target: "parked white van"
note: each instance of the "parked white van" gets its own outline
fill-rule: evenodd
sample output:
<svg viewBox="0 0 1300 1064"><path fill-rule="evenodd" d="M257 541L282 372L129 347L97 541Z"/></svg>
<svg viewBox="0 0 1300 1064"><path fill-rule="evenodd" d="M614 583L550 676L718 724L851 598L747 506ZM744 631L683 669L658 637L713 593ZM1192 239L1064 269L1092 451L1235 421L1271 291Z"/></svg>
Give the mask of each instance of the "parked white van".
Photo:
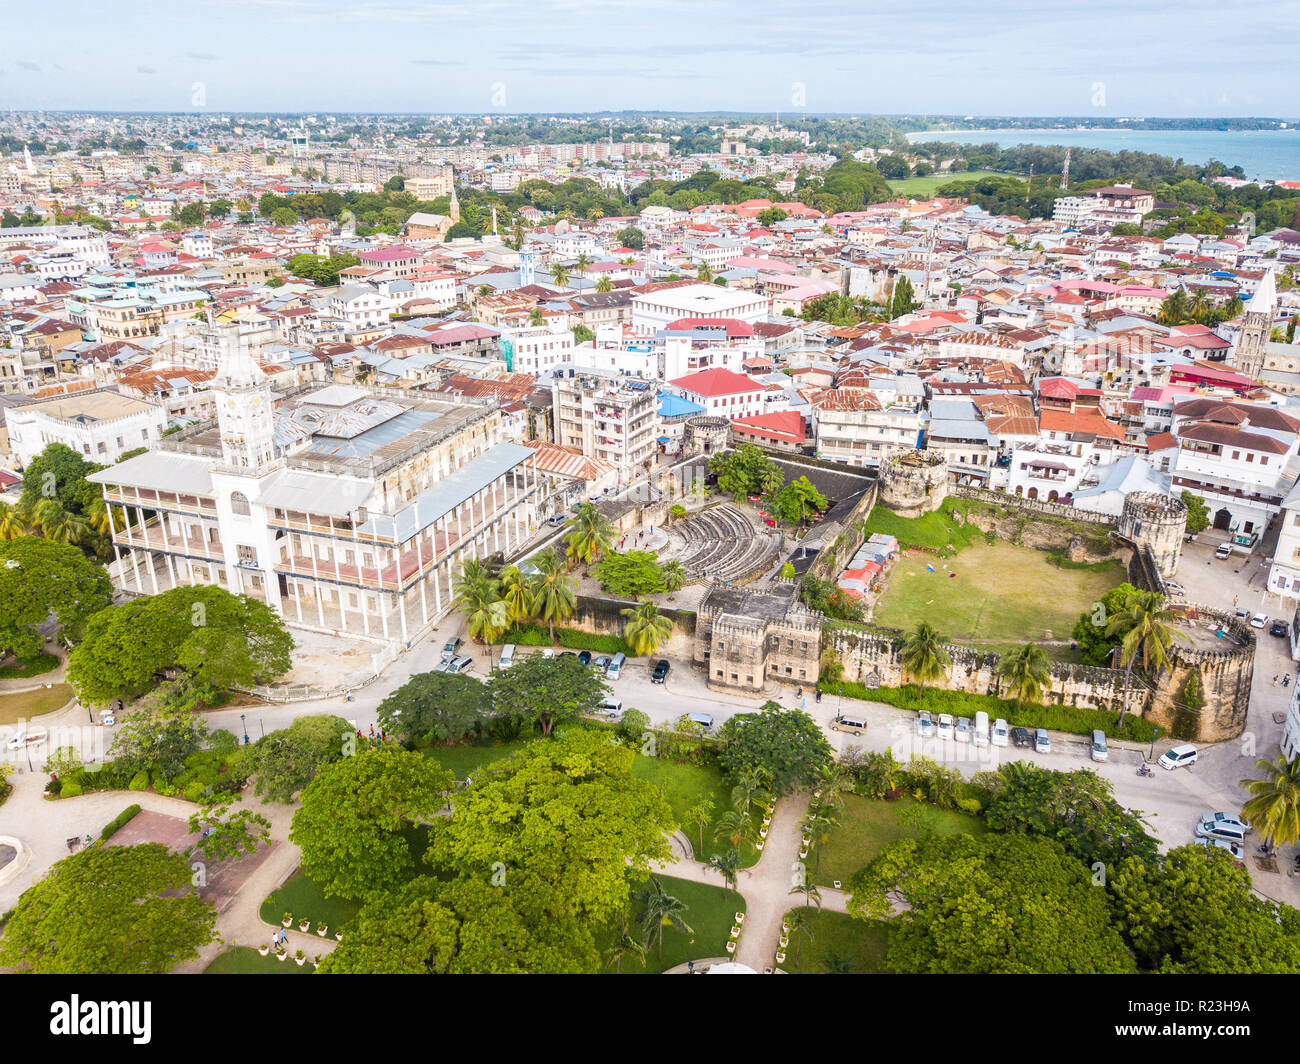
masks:
<svg viewBox="0 0 1300 1064"><path fill-rule="evenodd" d="M989 744L989 721L988 714L983 711L977 711L975 715L974 722L973 742L975 746L985 746Z"/></svg>
<svg viewBox="0 0 1300 1064"><path fill-rule="evenodd" d="M612 681L616 680L620 677L622 668L626 660L626 655L620 652L614 655L606 668L606 677Z"/></svg>
<svg viewBox="0 0 1300 1064"><path fill-rule="evenodd" d="M508 669L513 663L516 647L514 644L507 644L503 646L498 664L499 669Z"/></svg>
<svg viewBox="0 0 1300 1064"><path fill-rule="evenodd" d="M1092 740L1090 750L1090 755L1092 760L1098 762L1106 762L1108 759L1108 752L1106 738L1104 731L1100 729L1094 729L1092 733Z"/></svg>
<svg viewBox="0 0 1300 1064"><path fill-rule="evenodd" d="M992 745L1002 747L1008 746L1009 741L1009 731L1007 722L1003 718L998 718L993 722L991 735Z"/></svg>

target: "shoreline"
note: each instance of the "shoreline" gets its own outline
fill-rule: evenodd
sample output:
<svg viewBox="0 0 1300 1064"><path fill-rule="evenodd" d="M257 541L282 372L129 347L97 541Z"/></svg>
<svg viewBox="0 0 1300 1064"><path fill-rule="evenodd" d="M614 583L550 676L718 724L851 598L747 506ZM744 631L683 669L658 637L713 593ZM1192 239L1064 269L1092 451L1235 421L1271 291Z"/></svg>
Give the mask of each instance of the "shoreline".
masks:
<svg viewBox="0 0 1300 1064"><path fill-rule="evenodd" d="M1262 133L1295 133L1300 131L1300 126L1281 129L1225 130L1199 129L1154 129L1136 124L1106 127L1041 127L1027 128L1013 127L952 130L928 130L903 134L909 139L933 136L965 134L1061 134L1129 132L1138 132L1149 135L1172 134L1198 134L1243 135Z"/></svg>

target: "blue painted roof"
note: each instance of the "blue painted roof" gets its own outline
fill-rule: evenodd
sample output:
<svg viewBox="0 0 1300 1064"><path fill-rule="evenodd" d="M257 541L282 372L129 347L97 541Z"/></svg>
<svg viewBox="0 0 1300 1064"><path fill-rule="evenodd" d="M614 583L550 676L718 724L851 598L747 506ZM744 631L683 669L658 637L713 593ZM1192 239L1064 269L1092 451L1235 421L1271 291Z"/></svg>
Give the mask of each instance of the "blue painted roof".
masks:
<svg viewBox="0 0 1300 1064"><path fill-rule="evenodd" d="M675 394L669 393L661 393L660 397L661 403L659 412L661 417L675 417L691 415L704 412L704 407Z"/></svg>

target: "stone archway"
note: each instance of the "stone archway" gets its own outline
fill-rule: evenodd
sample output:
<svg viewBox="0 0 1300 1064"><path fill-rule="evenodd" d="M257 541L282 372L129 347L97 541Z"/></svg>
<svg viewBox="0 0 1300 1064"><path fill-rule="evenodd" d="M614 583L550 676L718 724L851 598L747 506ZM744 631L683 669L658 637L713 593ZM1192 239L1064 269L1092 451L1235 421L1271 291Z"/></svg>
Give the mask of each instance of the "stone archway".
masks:
<svg viewBox="0 0 1300 1064"><path fill-rule="evenodd" d="M1222 530L1229 530L1231 523L1231 513L1225 506L1215 513L1213 525L1215 529Z"/></svg>
<svg viewBox="0 0 1300 1064"><path fill-rule="evenodd" d="M1027 494L1027 498L1031 500L1036 500L1038 497L1038 487L1030 487Z"/></svg>
<svg viewBox="0 0 1300 1064"><path fill-rule="evenodd" d="M1057 501L1059 496L1057 490L1053 489L1049 493L1047 501L1053 503Z"/></svg>

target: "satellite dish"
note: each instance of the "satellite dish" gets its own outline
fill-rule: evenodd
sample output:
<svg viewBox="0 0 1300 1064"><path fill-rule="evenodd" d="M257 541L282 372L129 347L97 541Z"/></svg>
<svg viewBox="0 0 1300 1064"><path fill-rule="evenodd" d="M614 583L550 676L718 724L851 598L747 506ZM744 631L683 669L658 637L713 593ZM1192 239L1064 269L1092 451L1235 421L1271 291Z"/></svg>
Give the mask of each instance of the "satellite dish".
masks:
<svg viewBox="0 0 1300 1064"><path fill-rule="evenodd" d="M570 224L567 219L561 219L555 224L554 231L556 235L562 235L569 232L570 228Z"/></svg>

